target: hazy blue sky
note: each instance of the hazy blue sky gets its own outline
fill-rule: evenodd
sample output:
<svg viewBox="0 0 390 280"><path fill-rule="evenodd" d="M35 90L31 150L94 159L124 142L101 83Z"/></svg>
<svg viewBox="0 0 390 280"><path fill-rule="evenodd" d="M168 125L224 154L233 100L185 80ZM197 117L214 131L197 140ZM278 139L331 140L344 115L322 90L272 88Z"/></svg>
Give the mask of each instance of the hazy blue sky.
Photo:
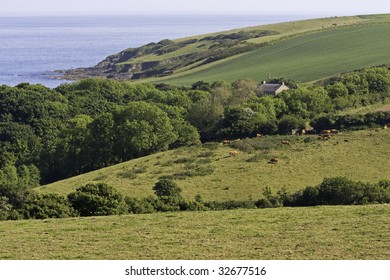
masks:
<svg viewBox="0 0 390 280"><path fill-rule="evenodd" d="M258 14L265 14L269 13L276 14L323 15L327 16L365 14L382 13L390 13L390 1L386 0L325 0L321 1L309 0L196 0L186 1L184 0L0 0L0 16L29 15L88 15L105 14L109 15L120 14L176 14L180 13L191 14L241 14L245 13Z"/></svg>

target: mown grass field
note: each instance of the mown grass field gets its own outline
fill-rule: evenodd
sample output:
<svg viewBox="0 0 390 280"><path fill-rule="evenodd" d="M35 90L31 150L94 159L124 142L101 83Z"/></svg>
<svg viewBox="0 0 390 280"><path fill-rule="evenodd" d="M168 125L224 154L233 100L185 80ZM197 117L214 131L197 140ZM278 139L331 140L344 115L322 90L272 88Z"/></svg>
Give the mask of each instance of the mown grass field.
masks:
<svg viewBox="0 0 390 280"><path fill-rule="evenodd" d="M344 72L386 63L390 63L387 55L390 43L389 35L390 25L390 15L386 14L379 15L368 15L322 18L248 27L177 39L173 40L171 45L163 51L145 50L145 46L116 54L110 57L117 62L110 73L120 79L127 79L114 71L126 71L126 64L141 68L136 74L143 73L142 78L133 80L135 82L169 83L176 85L190 85L199 80L212 81L218 80L233 81L243 78L251 78L255 80L264 80L273 77L286 77L305 82L311 82ZM85 73L69 72L70 77L77 79L89 76L88 68ZM92 67L90 75L94 76L103 69ZM250 46L247 50L233 51L234 47ZM106 69L100 74L106 77ZM146 73L153 70L158 74ZM221 36L230 38L221 40ZM169 74L163 74L165 68ZM247 33L248 38L242 34ZM237 36L242 36L238 41ZM136 52L129 55L132 51Z"/></svg>
<svg viewBox="0 0 390 280"><path fill-rule="evenodd" d="M369 206L347 206L240 210L213 212L184 212L102 217L42 220L6 221L0 223L0 259L147 259L274 259L278 260L291 259L343 259L388 260L390 256L390 205L371 205Z"/></svg>
<svg viewBox="0 0 390 280"><path fill-rule="evenodd" d="M168 83L180 85L189 85L199 80L212 81L220 80L233 81L243 78L251 78L255 80L266 80L269 76L276 77L287 77L298 81L307 82L325 78L340 73L387 63L390 63L388 52L390 48L390 24L372 24L366 25L346 27L298 36L279 41L268 47L263 48L217 63L202 70L193 70L188 74L164 80Z"/></svg>
<svg viewBox="0 0 390 280"><path fill-rule="evenodd" d="M153 194L152 188L161 176L175 175L177 183L183 190L183 196L188 199L193 199L195 195L199 194L206 200L237 200L258 199L262 197L262 191L265 186L271 186L275 192L284 187L291 192L319 184L326 177L345 176L349 179L375 183L382 179L390 179L390 130L375 129L349 132L341 132L328 141L319 140L317 136L267 136L260 138L244 139L236 142L241 148L225 146L221 143L207 143L203 145L182 148L164 152L137 159L37 188L40 193L57 193L65 195L82 185L88 183L104 182L112 186L128 196L141 198ZM281 161L277 164L268 164L269 158L278 157ZM239 154L233 158L228 155L230 150L239 150ZM280 144L283 139L290 139L291 145Z"/></svg>

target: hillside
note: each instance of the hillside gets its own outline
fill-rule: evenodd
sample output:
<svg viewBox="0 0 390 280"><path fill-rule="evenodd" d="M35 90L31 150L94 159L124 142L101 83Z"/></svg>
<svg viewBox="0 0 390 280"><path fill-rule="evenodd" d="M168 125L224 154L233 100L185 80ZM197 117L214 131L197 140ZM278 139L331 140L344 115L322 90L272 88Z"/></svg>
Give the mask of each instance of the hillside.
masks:
<svg viewBox="0 0 390 280"><path fill-rule="evenodd" d="M2 259L148 259L247 259L251 260L262 259L282 260L289 259L307 259L386 260L390 259L389 228L390 207L386 205L372 205L368 206L348 206L326 207L290 208L224 211L214 212L197 212L163 213L155 214L63 219L8 221L0 222L0 255Z"/></svg>
<svg viewBox="0 0 390 280"><path fill-rule="evenodd" d="M219 143L207 143L203 145L187 147L155 154L133 160L37 188L40 193L57 193L65 195L73 191L77 187L90 182L105 182L121 191L125 195L141 198L153 194L152 188L160 176L172 176L183 189L184 197L193 199L195 195L199 194L207 200L220 200L258 198L262 197L262 191L265 186L270 186L276 191L284 187L290 191L296 191L311 185L319 184L325 177L345 176L351 179L369 182L377 182L382 179L390 178L390 144L388 140L390 136L390 130L379 129L348 132L342 132L327 141L319 140L317 136L267 136L259 138L245 139L232 143L230 147ZM280 158L280 163L269 165L268 161L274 157ZM238 150L239 154L234 157L229 156L230 150ZM291 145L284 145L280 143L285 139L290 140Z"/></svg>
<svg viewBox="0 0 390 280"><path fill-rule="evenodd" d="M77 79L96 76L128 80L136 80L150 78L154 81L162 81L175 84L190 84L199 80L225 80L232 81L244 77L250 77L256 79L266 79L269 75L276 76L286 76L297 80L308 81L319 79L334 74L346 71L389 62L386 54L390 44L389 30L390 16L386 15L341 17L308 20L259 26L174 40L164 39L157 43L152 43L136 48L127 49L119 53L108 57L94 67L73 69L64 72L64 79Z"/></svg>

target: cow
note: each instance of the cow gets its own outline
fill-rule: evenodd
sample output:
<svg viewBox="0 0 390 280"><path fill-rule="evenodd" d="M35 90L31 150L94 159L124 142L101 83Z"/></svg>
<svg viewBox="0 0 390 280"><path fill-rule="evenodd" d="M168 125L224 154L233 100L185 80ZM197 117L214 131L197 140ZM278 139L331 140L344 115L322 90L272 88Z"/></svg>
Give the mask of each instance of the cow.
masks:
<svg viewBox="0 0 390 280"><path fill-rule="evenodd" d="M329 134L322 134L320 138L323 140L327 140L331 139L331 135Z"/></svg>
<svg viewBox="0 0 390 280"><path fill-rule="evenodd" d="M389 127L385 124L383 127L383 129L387 129Z"/></svg>
<svg viewBox="0 0 390 280"><path fill-rule="evenodd" d="M331 129L330 132L332 134L337 134L340 132L336 129Z"/></svg>
<svg viewBox="0 0 390 280"><path fill-rule="evenodd" d="M232 142L229 140L223 140L222 144L223 142L223 145L228 145Z"/></svg>
<svg viewBox="0 0 390 280"><path fill-rule="evenodd" d="M288 140L284 140L280 142L285 145L290 145L290 142Z"/></svg>
<svg viewBox="0 0 390 280"><path fill-rule="evenodd" d="M322 129L321 134L330 134L331 132L331 130L323 130Z"/></svg>
<svg viewBox="0 0 390 280"><path fill-rule="evenodd" d="M269 163L274 164L278 163L279 161L279 159L277 158L271 158L269 161Z"/></svg>
<svg viewBox="0 0 390 280"><path fill-rule="evenodd" d="M235 151L230 151L229 154L231 156L237 156L238 155L238 151L234 150Z"/></svg>
<svg viewBox="0 0 390 280"><path fill-rule="evenodd" d="M256 134L256 137L262 137L264 135L260 134Z"/></svg>

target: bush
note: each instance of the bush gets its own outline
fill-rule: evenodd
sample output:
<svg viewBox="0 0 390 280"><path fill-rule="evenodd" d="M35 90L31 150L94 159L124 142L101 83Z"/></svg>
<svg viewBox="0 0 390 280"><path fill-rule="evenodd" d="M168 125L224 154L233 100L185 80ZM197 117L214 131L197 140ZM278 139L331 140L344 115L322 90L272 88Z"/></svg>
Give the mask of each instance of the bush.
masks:
<svg viewBox="0 0 390 280"><path fill-rule="evenodd" d="M155 212L155 209L152 202L155 198L145 198L141 200L140 200L136 198L132 198L126 197L125 200L128 207L128 213L133 214L140 214L151 213Z"/></svg>
<svg viewBox="0 0 390 280"><path fill-rule="evenodd" d="M180 210L183 211L205 211L209 209L204 205L205 204L198 201L194 201L190 200L192 201L183 201L180 205Z"/></svg>
<svg viewBox="0 0 390 280"><path fill-rule="evenodd" d="M73 208L79 212L81 216L96 216L113 215L126 213L126 205L123 196L113 188L103 183L97 184L88 184L79 188L74 192L69 194L68 198L71 203Z"/></svg>
<svg viewBox="0 0 390 280"><path fill-rule="evenodd" d="M34 193L30 194L22 208L21 212L24 218L29 219L64 218L77 216L77 212L72 208L70 202L63 197L59 195L55 194L46 194L42 195Z"/></svg>
<svg viewBox="0 0 390 280"><path fill-rule="evenodd" d="M317 187L306 187L303 191L299 191L292 196L290 200L286 199L283 200L283 205L288 206L314 206L319 204L318 199L319 192L319 188Z"/></svg>
<svg viewBox="0 0 390 280"><path fill-rule="evenodd" d="M271 203L269 199L265 198L261 199L256 202L256 207L259 208L273 208L273 204Z"/></svg>
<svg viewBox="0 0 390 280"><path fill-rule="evenodd" d="M308 187L301 191L297 192L291 196L286 196L282 203L286 206L304 206L327 205L350 205L374 203L390 203L390 191L387 187L388 181L384 180L381 181L377 184L372 184L352 181L344 177L336 177L334 178L325 178L321 184L315 187Z"/></svg>
<svg viewBox="0 0 390 280"><path fill-rule="evenodd" d="M12 209L12 205L9 203L9 199L6 197L1 196L0 199L0 221L5 220L7 220Z"/></svg>
<svg viewBox="0 0 390 280"><path fill-rule="evenodd" d="M182 189L171 179L166 178L162 178L157 182L153 188L154 191L157 196L161 198L162 197L180 197L181 199L181 193Z"/></svg>

